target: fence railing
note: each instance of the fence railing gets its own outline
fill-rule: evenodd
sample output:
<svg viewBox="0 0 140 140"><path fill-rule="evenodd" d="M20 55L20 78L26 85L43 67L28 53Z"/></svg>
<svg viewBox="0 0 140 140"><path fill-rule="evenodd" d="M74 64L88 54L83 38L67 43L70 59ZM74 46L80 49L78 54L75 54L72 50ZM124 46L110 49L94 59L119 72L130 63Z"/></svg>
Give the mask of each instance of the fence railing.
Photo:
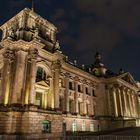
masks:
<svg viewBox="0 0 140 140"><path fill-rule="evenodd" d="M18 135L20 136L0 136L0 140L140 140L140 136L115 136L111 135L97 136L73 136L57 137L46 137L48 136L44 137L37 137L39 138L35 137L33 137L27 136L29 137L25 136L22 136Z"/></svg>
<svg viewBox="0 0 140 140"><path fill-rule="evenodd" d="M106 136L68 136L64 139L67 140L140 140L140 136L112 136L108 135Z"/></svg>

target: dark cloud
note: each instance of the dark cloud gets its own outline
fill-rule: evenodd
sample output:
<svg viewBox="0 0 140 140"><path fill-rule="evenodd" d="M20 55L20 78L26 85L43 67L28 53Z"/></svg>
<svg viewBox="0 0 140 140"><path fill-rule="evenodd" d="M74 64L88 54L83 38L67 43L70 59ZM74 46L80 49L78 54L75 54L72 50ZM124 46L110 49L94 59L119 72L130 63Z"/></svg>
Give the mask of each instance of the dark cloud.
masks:
<svg viewBox="0 0 140 140"><path fill-rule="evenodd" d="M24 5L26 1L24 0L10 0L9 3L10 7L17 8L19 6L20 6ZM30 0L30 1L31 1L32 0Z"/></svg>
<svg viewBox="0 0 140 140"><path fill-rule="evenodd" d="M95 0L87 0L89 1L83 0L76 0L75 3L79 10L84 13L87 13L87 16L91 14L93 14L98 18L98 22L102 22L100 23L105 24L108 26L113 26L111 27L116 28L117 31L131 36L137 36L138 30L140 30L140 18L137 17L140 17L140 1L136 0L101 0L103 1Z"/></svg>
<svg viewBox="0 0 140 140"><path fill-rule="evenodd" d="M140 51L140 15L140 0L60 0L62 1L54 0L35 0L35 11L58 27L59 32L58 37L63 53L70 56L73 59L77 59L82 63L89 64L94 63L94 55L96 51L100 51L106 57L103 57L104 62L112 69L118 69L121 67L125 67L129 71L133 72L140 80L139 68L140 70L140 65L135 63L140 59L139 53ZM7 0L1 1L0 8L1 9L0 16L0 24L2 24L21 10L26 7L31 7L31 0Z"/></svg>
<svg viewBox="0 0 140 140"><path fill-rule="evenodd" d="M96 49L94 48L99 49L97 48L102 49L109 49L113 47L118 43L121 41L120 35L119 32L118 32L114 29L110 27L103 24L94 24L90 25L90 23L86 22L87 26L84 26L88 28L81 28L80 33L79 40L77 42L77 46L79 50L82 50L83 48L84 51L88 49Z"/></svg>
<svg viewBox="0 0 140 140"><path fill-rule="evenodd" d="M53 20L60 20L60 19L65 17L66 15L66 13L64 9L58 8L60 9L56 9L52 17Z"/></svg>

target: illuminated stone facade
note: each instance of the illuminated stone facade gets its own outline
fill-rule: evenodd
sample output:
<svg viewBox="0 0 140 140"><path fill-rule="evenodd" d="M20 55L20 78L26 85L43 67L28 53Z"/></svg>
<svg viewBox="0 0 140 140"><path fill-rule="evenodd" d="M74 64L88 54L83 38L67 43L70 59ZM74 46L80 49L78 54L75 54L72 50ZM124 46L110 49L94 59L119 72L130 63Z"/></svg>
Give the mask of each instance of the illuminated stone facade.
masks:
<svg viewBox="0 0 140 140"><path fill-rule="evenodd" d="M94 65L87 69L83 64L80 68L77 64L77 62L71 63L68 59L60 50L59 44L56 38L57 28L52 24L35 13L31 10L26 8L10 20L0 27L3 32L1 41L0 60L0 72L1 76L0 83L0 133L5 134L37 134L41 136L45 133L56 135L61 135L66 126L66 131L95 131L113 129L125 127L134 126L139 123L139 102L138 94L139 88L132 76L128 73L126 73L121 70L119 74L115 74L108 70L101 62L101 56L98 52L95 56L95 61Z"/></svg>

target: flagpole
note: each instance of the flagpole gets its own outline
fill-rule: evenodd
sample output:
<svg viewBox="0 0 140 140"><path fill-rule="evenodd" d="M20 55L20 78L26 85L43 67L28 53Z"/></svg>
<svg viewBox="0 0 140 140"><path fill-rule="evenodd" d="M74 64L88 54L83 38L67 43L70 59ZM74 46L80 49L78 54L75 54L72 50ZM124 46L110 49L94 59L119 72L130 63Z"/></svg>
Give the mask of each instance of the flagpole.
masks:
<svg viewBox="0 0 140 140"><path fill-rule="evenodd" d="M34 0L32 0L32 10L34 13Z"/></svg>

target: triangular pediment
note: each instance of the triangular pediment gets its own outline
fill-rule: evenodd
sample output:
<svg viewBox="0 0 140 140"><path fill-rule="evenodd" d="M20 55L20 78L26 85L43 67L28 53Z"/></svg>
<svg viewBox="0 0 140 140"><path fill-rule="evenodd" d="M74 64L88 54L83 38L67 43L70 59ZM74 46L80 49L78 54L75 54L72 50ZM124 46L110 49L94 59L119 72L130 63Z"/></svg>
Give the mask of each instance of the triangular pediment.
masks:
<svg viewBox="0 0 140 140"><path fill-rule="evenodd" d="M37 82L36 85L42 86L48 88L50 87L48 83L42 80L42 81Z"/></svg>
<svg viewBox="0 0 140 140"><path fill-rule="evenodd" d="M138 87L137 86L136 81L134 79L132 75L128 72L126 73L124 73L118 76L120 79L130 84L131 85Z"/></svg>

